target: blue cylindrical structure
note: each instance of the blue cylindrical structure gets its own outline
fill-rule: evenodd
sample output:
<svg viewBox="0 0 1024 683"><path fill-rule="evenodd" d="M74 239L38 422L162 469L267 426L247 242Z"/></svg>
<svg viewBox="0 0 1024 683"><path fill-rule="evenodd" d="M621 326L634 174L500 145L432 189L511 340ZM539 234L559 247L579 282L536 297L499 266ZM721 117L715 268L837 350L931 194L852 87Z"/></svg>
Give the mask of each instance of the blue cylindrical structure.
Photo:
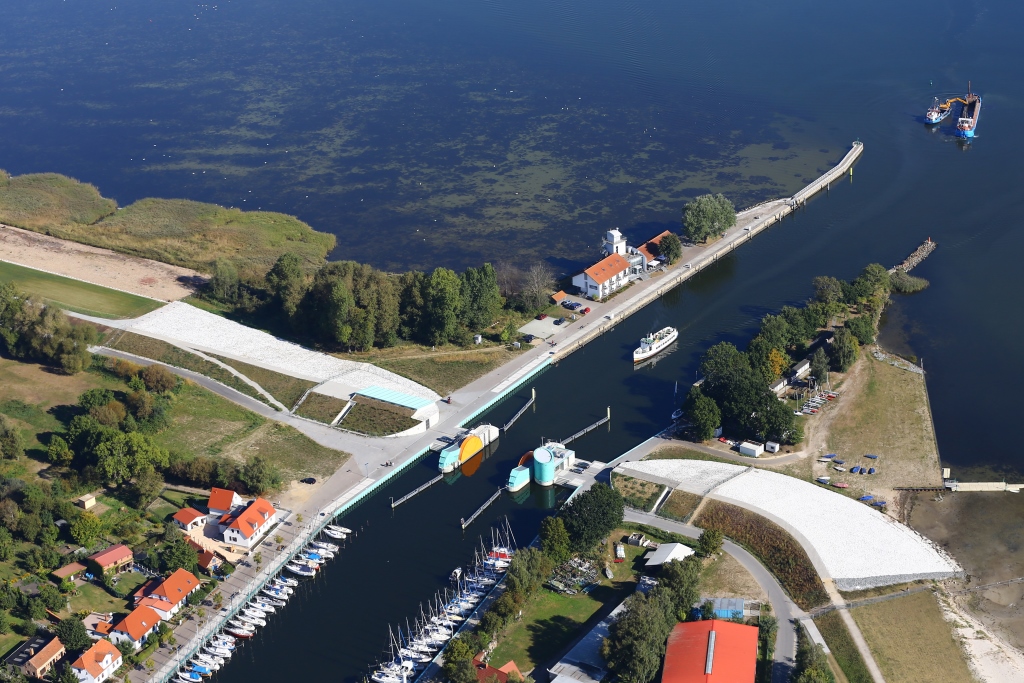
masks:
<svg viewBox="0 0 1024 683"><path fill-rule="evenodd" d="M555 458L553 453L548 448L542 447L534 450L533 461L534 482L543 486L549 486L553 484L555 472Z"/></svg>

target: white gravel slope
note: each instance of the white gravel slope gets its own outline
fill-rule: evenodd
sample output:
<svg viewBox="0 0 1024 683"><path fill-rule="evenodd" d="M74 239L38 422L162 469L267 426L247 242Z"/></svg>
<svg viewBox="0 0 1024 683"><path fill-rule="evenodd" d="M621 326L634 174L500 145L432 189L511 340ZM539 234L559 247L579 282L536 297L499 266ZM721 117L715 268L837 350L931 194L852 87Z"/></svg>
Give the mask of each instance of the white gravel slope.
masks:
<svg viewBox="0 0 1024 683"><path fill-rule="evenodd" d="M296 377L318 382L334 380L355 391L374 385L436 401L440 398L435 392L411 380L369 364L344 360L303 347L181 302L173 302L139 318L125 328L132 332L153 337L178 345L231 358Z"/></svg>
<svg viewBox="0 0 1024 683"><path fill-rule="evenodd" d="M777 521L811 546L807 552L815 554L840 590L852 590L918 579L947 578L962 571L961 567L947 554L917 532L865 504L802 480L766 470L746 470L742 466L700 461L676 460L653 460L630 464L632 470L678 481L684 490L699 492L708 490L709 485L716 486L710 497L739 505Z"/></svg>

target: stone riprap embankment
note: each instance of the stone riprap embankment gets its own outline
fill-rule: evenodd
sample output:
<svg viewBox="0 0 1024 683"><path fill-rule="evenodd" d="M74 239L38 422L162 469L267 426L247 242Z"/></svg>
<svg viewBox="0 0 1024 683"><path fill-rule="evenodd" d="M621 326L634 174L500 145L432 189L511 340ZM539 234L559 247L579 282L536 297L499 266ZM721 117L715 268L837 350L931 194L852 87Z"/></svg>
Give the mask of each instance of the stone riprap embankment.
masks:
<svg viewBox="0 0 1024 683"><path fill-rule="evenodd" d="M790 532L805 548L823 578L831 578L839 590L856 590L922 579L943 579L962 575L962 569L953 558L917 532L867 505L817 485L778 473L722 463L692 460L653 460L625 463L620 466L622 473L642 479L645 474L678 482L677 488L702 495L712 485L709 498L737 505L770 519Z"/></svg>
<svg viewBox="0 0 1024 683"><path fill-rule="evenodd" d="M371 386L378 386L434 401L440 400L440 395L413 381L369 364L344 360L300 346L181 302L174 302L133 321L125 327L127 331L159 339L178 346L227 357L290 376L325 384L321 392L330 395L347 395Z"/></svg>

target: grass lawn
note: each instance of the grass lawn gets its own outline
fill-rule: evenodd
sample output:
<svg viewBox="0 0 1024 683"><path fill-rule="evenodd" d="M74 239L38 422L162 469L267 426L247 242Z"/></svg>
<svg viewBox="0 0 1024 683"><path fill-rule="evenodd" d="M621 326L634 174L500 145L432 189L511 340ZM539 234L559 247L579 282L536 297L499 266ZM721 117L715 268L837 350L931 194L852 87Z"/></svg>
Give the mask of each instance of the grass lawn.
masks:
<svg viewBox="0 0 1024 683"><path fill-rule="evenodd" d="M675 489L669 495L656 513L660 516L679 521L686 522L702 500L701 496L677 489Z"/></svg>
<svg viewBox="0 0 1024 683"><path fill-rule="evenodd" d="M750 573L733 557L726 552L716 557L705 560L700 582L701 595L719 597L738 597L756 600L766 600L767 596Z"/></svg>
<svg viewBox="0 0 1024 683"><path fill-rule="evenodd" d="M838 612L832 611L813 619L831 651L832 657L850 683L872 683L873 680L846 626Z"/></svg>
<svg viewBox="0 0 1024 683"><path fill-rule="evenodd" d="M408 417L380 408L364 404L356 403L340 423L340 427L371 436L384 436L401 432L416 426L419 422Z"/></svg>
<svg viewBox="0 0 1024 683"><path fill-rule="evenodd" d="M10 282L26 293L40 298L61 308L104 318L130 318L137 317L163 306L162 302L34 269L0 261L0 282Z"/></svg>
<svg viewBox="0 0 1024 683"><path fill-rule="evenodd" d="M829 432L828 443L829 452L835 452L852 464L870 465L878 468L878 473L869 477L871 487L916 486L941 486L941 475L937 448L923 376L891 366L875 359L866 350L858 362L860 366L845 384L836 416ZM872 461L864 459L865 454L879 454L880 460Z"/></svg>
<svg viewBox="0 0 1024 683"><path fill-rule="evenodd" d="M193 371L220 382L246 395L266 403L267 399L248 384L244 382L227 370L194 354L163 341L129 332L115 331L104 345L108 347L184 369Z"/></svg>
<svg viewBox="0 0 1024 683"><path fill-rule="evenodd" d="M612 472L611 479L613 487L621 493L627 505L646 511L650 509L665 490L664 485L646 481Z"/></svg>
<svg viewBox="0 0 1024 683"><path fill-rule="evenodd" d="M910 683L951 683L973 680L959 644L953 634L952 625L943 618L934 594L926 591L853 609L851 613L862 632L886 680Z"/></svg>
<svg viewBox="0 0 1024 683"><path fill-rule="evenodd" d="M162 521L167 521L169 517L175 514L181 508L161 498L158 498L145 509Z"/></svg>
<svg viewBox="0 0 1024 683"><path fill-rule="evenodd" d="M258 384L286 407L291 409L307 390L315 386L315 382L296 378L239 361L210 354L215 358L230 366Z"/></svg>
<svg viewBox="0 0 1024 683"><path fill-rule="evenodd" d="M241 462L250 455L260 453L264 455L279 468L286 477L297 479L309 476L326 477L333 473L350 457L347 453L322 446L307 437L292 427L273 422L267 422L239 440L225 446L221 454Z"/></svg>
<svg viewBox="0 0 1024 683"><path fill-rule="evenodd" d="M516 357L520 352L507 350L503 347L494 347L470 350L462 350L457 347L444 347L433 353L428 347L402 346L395 351L389 350L367 354L355 354L344 356L353 360L364 360L417 382L435 391L442 396L448 395Z"/></svg>
<svg viewBox="0 0 1024 683"><path fill-rule="evenodd" d="M165 489L160 495L161 498L171 503L180 508L188 506L190 500L197 497L195 494L189 492L170 489Z"/></svg>
<svg viewBox="0 0 1024 683"><path fill-rule="evenodd" d="M719 457L700 451L678 445L670 445L659 448L652 452L643 459L648 460L673 459L683 459L707 461L722 462L735 465L739 464L734 461Z"/></svg>
<svg viewBox="0 0 1024 683"><path fill-rule="evenodd" d="M102 587L92 583L85 583L77 587L80 595L70 598L71 611L118 612L128 612L126 599L114 597ZM142 575L134 573L126 576L137 576L142 577Z"/></svg>
<svg viewBox="0 0 1024 683"><path fill-rule="evenodd" d="M347 404L347 401L333 397L315 393L311 393L301 405L296 412L298 415L324 423L329 424L333 421Z"/></svg>
<svg viewBox="0 0 1024 683"><path fill-rule="evenodd" d="M151 436L159 445L172 452L200 455L217 455L227 446L243 438L264 423L265 419L197 385L186 383L176 397L170 412L171 423L168 428Z"/></svg>

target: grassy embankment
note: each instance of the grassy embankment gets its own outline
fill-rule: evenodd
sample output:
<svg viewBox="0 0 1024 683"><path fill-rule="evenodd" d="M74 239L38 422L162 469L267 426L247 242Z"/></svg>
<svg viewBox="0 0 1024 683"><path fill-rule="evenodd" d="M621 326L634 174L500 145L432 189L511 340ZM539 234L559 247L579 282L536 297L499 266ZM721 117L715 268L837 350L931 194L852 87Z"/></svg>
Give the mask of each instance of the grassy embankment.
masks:
<svg viewBox="0 0 1024 683"><path fill-rule="evenodd" d="M711 499L705 506L694 522L695 526L720 530L727 537L738 543L754 554L772 573L799 606L806 610L827 603L829 599L821 580L810 559L800 544L786 531L766 518L739 507Z"/></svg>
<svg viewBox="0 0 1024 683"><path fill-rule="evenodd" d="M973 680L962 650L953 633L952 625L944 619L934 594L927 592L919 592L907 596L852 609L851 614L861 630L886 680L910 683L956 683Z"/></svg>
<svg viewBox="0 0 1024 683"><path fill-rule="evenodd" d="M836 611L831 611L813 619L815 624L821 633L831 652L830 659L833 668L838 667L850 683L872 683L872 677L840 614Z"/></svg>
<svg viewBox="0 0 1024 683"><path fill-rule="evenodd" d="M720 462L735 465L741 465L741 463L683 446L671 445L667 445L659 448L653 451L643 459L648 460L677 459L698 460L705 461Z"/></svg>
<svg viewBox="0 0 1024 683"><path fill-rule="evenodd" d="M265 390L290 410L307 390L315 386L316 382L300 379L269 370L237 360L211 354L214 358L233 368L261 386Z"/></svg>
<svg viewBox="0 0 1024 683"><path fill-rule="evenodd" d="M155 300L9 263L0 261L0 282L10 282L26 293L63 309L103 318L134 318L159 308L164 303Z"/></svg>
<svg viewBox="0 0 1024 683"><path fill-rule="evenodd" d="M683 522L687 522L702 500L701 496L677 489L672 491L663 503L657 513L660 516L677 521Z"/></svg>
<svg viewBox="0 0 1024 683"><path fill-rule="evenodd" d="M262 277L282 253L293 252L311 267L318 266L335 244L334 236L316 231L295 217L273 212L248 212L185 200L143 199L119 210L114 200L102 197L96 187L58 174L33 174L11 177L0 171L0 222L41 233L210 273L214 260L220 256L232 261L243 279L254 280Z"/></svg>
<svg viewBox="0 0 1024 683"><path fill-rule="evenodd" d="M317 393L311 393L295 412L299 415L322 423L329 424L337 417L347 404L347 401Z"/></svg>
<svg viewBox="0 0 1024 683"><path fill-rule="evenodd" d="M215 380L261 402L269 404L266 398L250 385L223 368L194 354L157 339L122 331L114 331L105 343L108 347L198 373Z"/></svg>
<svg viewBox="0 0 1024 683"><path fill-rule="evenodd" d="M651 482L612 472L611 481L613 487L620 492L626 504L634 508L649 511L665 489L664 485Z"/></svg>
<svg viewBox="0 0 1024 683"><path fill-rule="evenodd" d="M368 362L422 384L443 396L447 395L506 363L517 356L519 352L509 350L502 346L481 349L461 350L456 347L441 347L434 353L428 347L412 344L404 344L388 349L376 349L370 353L346 354L343 358Z"/></svg>
<svg viewBox="0 0 1024 683"><path fill-rule="evenodd" d="M399 433L415 426L420 423L411 418L380 408L364 404L356 403L339 424L340 427L369 436L384 436Z"/></svg>

